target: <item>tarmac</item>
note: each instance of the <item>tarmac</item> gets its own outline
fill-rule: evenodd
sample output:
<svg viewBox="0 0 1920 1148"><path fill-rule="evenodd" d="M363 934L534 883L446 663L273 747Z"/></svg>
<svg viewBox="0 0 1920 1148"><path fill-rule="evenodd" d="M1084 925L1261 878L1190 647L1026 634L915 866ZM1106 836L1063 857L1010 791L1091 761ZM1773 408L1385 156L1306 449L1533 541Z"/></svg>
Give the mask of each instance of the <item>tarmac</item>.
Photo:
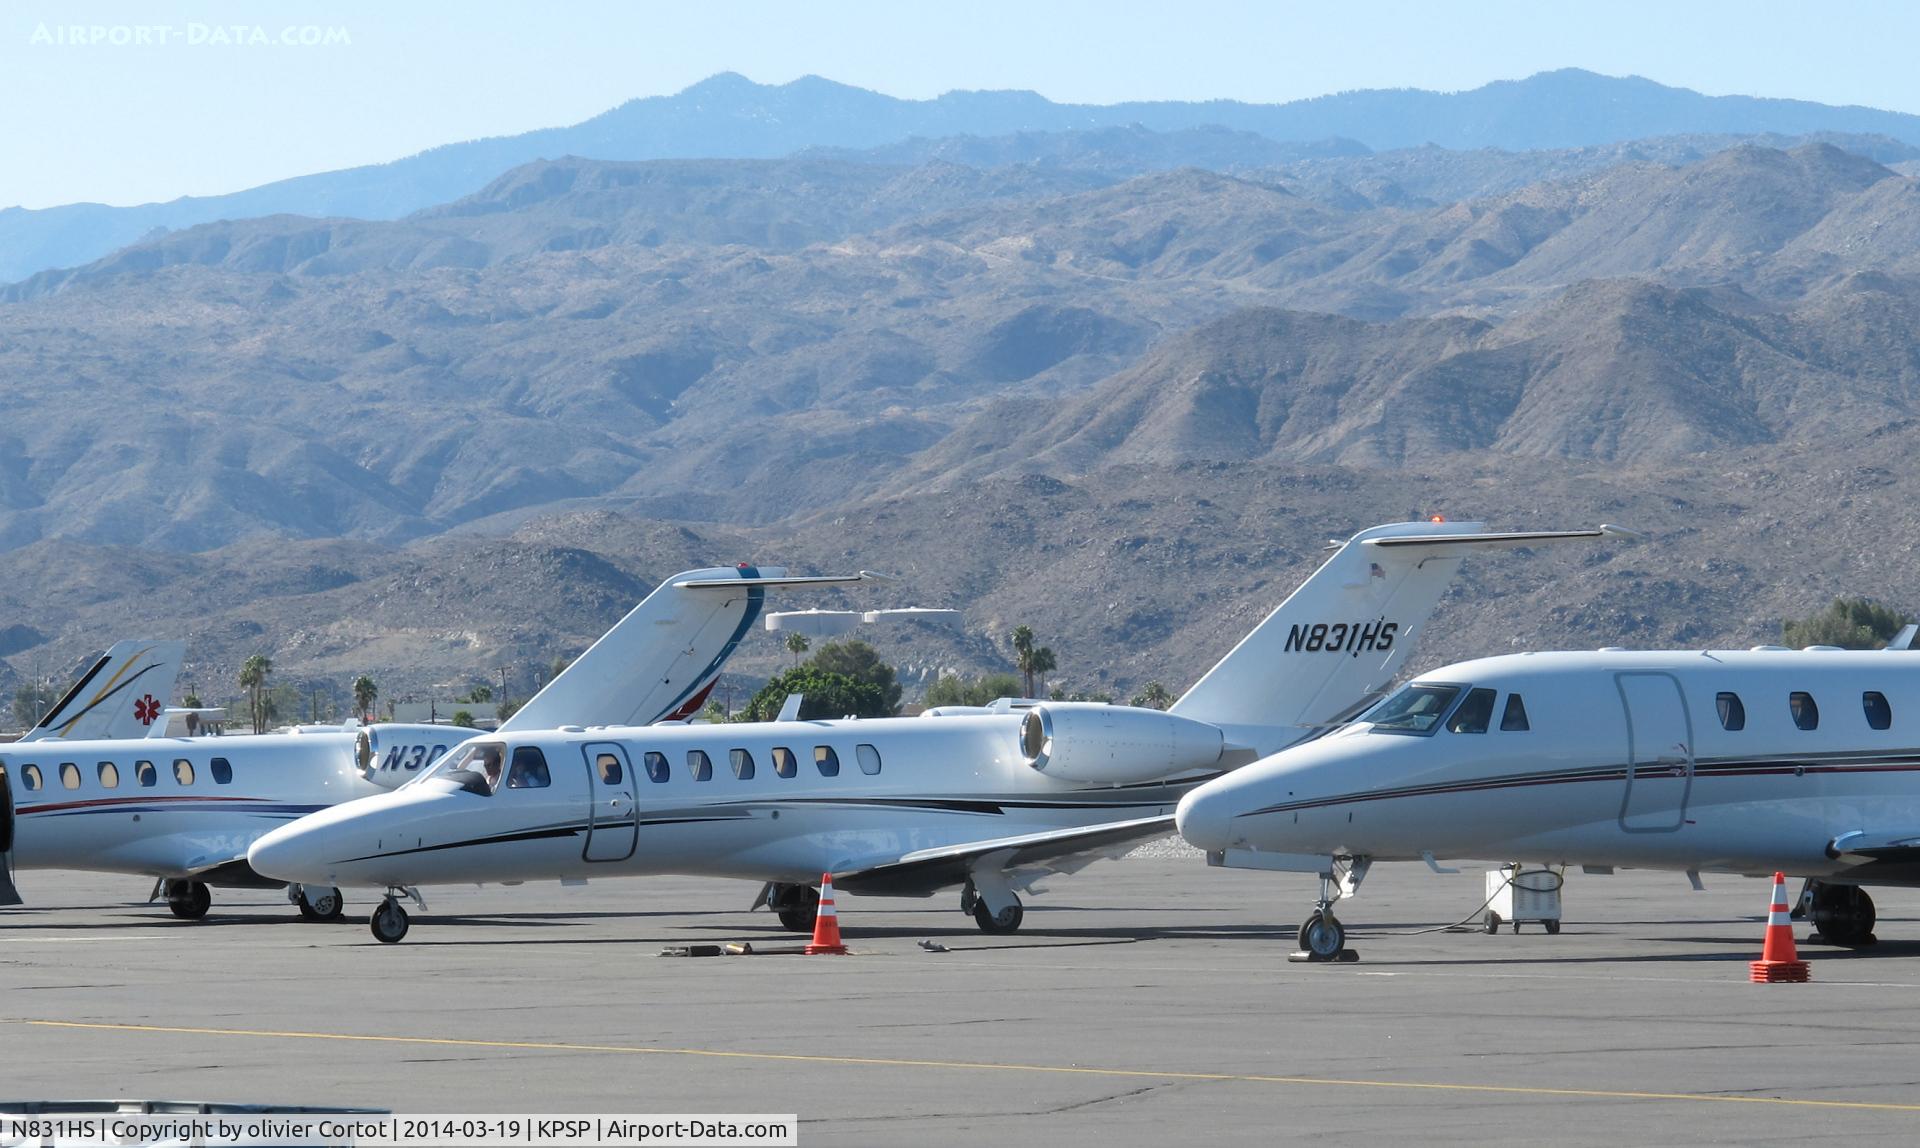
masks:
<svg viewBox="0 0 1920 1148"><path fill-rule="evenodd" d="M1881 944L1856 952L1803 944L1813 984L1751 985L1770 890L1764 881L1710 875L1699 894L1678 874L1569 875L1563 932L1423 932L1467 916L1483 899L1479 870L1441 877L1420 866L1377 866L1357 898L1339 906L1358 963L1308 966L1284 961L1313 889L1304 876L1210 870L1191 857L1162 855L1096 864L1028 899L1024 929L1004 938L977 933L951 893L924 902L839 896L849 956L659 957L663 947L741 940L766 948L794 942L768 914L743 911L757 890L744 882L673 877L431 890L404 943L382 947L368 935L364 892L339 923L302 922L279 892L220 890L205 922L177 922L131 877L57 872L18 873L28 908L0 911L0 1098L153 1097L260 1103L323 1103L411 1112L797 1113L801 1145L1258 1144L1305 1139L1434 1143L1914 1142L1920 1127L1920 891L1878 890Z"/></svg>

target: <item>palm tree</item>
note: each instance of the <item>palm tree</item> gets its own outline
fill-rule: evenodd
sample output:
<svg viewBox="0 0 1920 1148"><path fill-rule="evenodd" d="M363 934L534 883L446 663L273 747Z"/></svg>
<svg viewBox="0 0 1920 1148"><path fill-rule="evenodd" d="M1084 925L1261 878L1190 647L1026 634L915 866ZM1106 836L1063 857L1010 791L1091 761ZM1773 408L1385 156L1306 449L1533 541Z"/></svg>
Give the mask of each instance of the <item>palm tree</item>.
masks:
<svg viewBox="0 0 1920 1148"><path fill-rule="evenodd" d="M785 639L785 646L794 656L794 665L797 669L800 656L810 648L810 641L805 635L797 631L793 631L788 633Z"/></svg>
<svg viewBox="0 0 1920 1148"><path fill-rule="evenodd" d="M492 688L485 684L477 684L469 691L468 702L482 704L490 702L493 696Z"/></svg>
<svg viewBox="0 0 1920 1148"><path fill-rule="evenodd" d="M1130 704L1137 707L1146 707L1165 710L1174 699L1164 685L1157 680L1150 680L1139 694L1133 697Z"/></svg>
<svg viewBox="0 0 1920 1148"><path fill-rule="evenodd" d="M245 659L238 680L239 686L248 692L252 728L257 735L266 731L267 714L266 682L272 670L272 662L266 655L256 654Z"/></svg>
<svg viewBox="0 0 1920 1148"><path fill-rule="evenodd" d="M1023 697L1033 697L1035 667L1033 661L1035 650L1033 632L1029 626L1022 624L1014 629L1011 635L1011 642L1016 655L1016 664L1023 674Z"/></svg>
<svg viewBox="0 0 1920 1148"><path fill-rule="evenodd" d="M361 675L352 683L352 691L356 707L363 723L371 721L378 694L377 685L370 676Z"/></svg>
<svg viewBox="0 0 1920 1148"><path fill-rule="evenodd" d="M1045 684L1045 675L1057 669L1057 661L1053 652L1050 647L1039 647L1033 650L1031 657L1033 674L1040 676L1043 693ZM1032 697L1041 696L1029 691L1027 696Z"/></svg>

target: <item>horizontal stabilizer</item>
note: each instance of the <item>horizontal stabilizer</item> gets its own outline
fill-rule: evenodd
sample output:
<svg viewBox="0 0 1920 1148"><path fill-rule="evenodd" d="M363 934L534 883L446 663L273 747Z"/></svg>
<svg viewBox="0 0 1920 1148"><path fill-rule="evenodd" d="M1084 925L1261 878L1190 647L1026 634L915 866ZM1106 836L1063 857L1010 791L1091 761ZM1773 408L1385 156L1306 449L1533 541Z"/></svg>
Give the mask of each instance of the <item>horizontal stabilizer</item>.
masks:
<svg viewBox="0 0 1920 1148"><path fill-rule="evenodd" d="M891 582L893 577L869 571L861 571L855 575L832 576L744 576L736 578L691 578L670 583L677 589L715 589L732 590L748 587L772 588L779 587L793 588L852 584L864 582Z"/></svg>

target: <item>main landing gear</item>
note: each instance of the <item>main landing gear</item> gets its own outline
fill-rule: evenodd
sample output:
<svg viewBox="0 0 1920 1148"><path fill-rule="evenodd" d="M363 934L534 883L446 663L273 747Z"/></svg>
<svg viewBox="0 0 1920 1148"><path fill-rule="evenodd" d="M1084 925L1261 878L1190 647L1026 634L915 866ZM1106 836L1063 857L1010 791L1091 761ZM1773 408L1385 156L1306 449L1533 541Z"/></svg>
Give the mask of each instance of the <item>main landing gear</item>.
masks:
<svg viewBox="0 0 1920 1148"><path fill-rule="evenodd" d="M1870 946L1878 941L1873 932L1876 921L1875 907L1870 896L1861 887L1810 880L1806 893L1808 912L1816 930L1815 936L1808 939L1846 947Z"/></svg>
<svg viewBox="0 0 1920 1148"><path fill-rule="evenodd" d="M175 879L164 882L164 891L169 909L175 917L186 920L200 920L207 914L211 903L211 894L206 884L198 881Z"/></svg>
<svg viewBox="0 0 1920 1148"><path fill-rule="evenodd" d="M961 893L961 911L972 915L978 928L988 935L1003 935L1015 933L1023 922L1024 910L1018 895L1008 886L1002 873L995 871L991 873L977 872L968 878Z"/></svg>
<svg viewBox="0 0 1920 1148"><path fill-rule="evenodd" d="M807 885L778 885L770 888L767 903L776 913L783 927L795 933L811 934L815 928L820 898L818 888Z"/></svg>
<svg viewBox="0 0 1920 1148"><path fill-rule="evenodd" d="M1342 899L1354 896L1370 865L1369 858L1336 858L1328 869L1320 874L1320 893L1314 910L1301 925L1297 935L1298 950L1288 956L1289 961L1314 963L1333 962L1346 963L1358 960L1358 953L1345 947L1346 934L1343 925L1332 912L1333 905Z"/></svg>
<svg viewBox="0 0 1920 1148"><path fill-rule="evenodd" d="M296 884L288 888L288 897L297 907L303 920L330 921L338 920L344 914L344 899L338 887L312 887Z"/></svg>
<svg viewBox="0 0 1920 1148"><path fill-rule="evenodd" d="M381 903L376 908L370 918L370 929L375 939L384 944L396 944L406 936L410 925L408 915L400 903L402 896L413 899L424 911L426 907L422 898L416 889L404 887L390 887Z"/></svg>

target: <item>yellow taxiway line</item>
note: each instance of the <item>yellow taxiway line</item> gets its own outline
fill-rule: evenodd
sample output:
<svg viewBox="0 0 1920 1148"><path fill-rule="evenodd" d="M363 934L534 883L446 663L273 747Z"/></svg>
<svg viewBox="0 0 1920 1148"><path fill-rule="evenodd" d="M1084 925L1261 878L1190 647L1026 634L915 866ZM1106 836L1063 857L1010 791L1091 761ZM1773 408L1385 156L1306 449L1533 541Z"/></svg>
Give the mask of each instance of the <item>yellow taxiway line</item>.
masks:
<svg viewBox="0 0 1920 1148"><path fill-rule="evenodd" d="M44 1020L16 1021L34 1027L117 1032L296 1040L355 1042L531 1051L698 1057L843 1066L887 1067L1071 1075L1111 1078L1362 1088L1535 1097L1769 1105L1829 1109L1920 1113L1920 1104L1827 1100L1767 1096L1618 1090L1177 1071L1080 1066L737 1051L707 1049L291 1031L212 1028Z"/></svg>

